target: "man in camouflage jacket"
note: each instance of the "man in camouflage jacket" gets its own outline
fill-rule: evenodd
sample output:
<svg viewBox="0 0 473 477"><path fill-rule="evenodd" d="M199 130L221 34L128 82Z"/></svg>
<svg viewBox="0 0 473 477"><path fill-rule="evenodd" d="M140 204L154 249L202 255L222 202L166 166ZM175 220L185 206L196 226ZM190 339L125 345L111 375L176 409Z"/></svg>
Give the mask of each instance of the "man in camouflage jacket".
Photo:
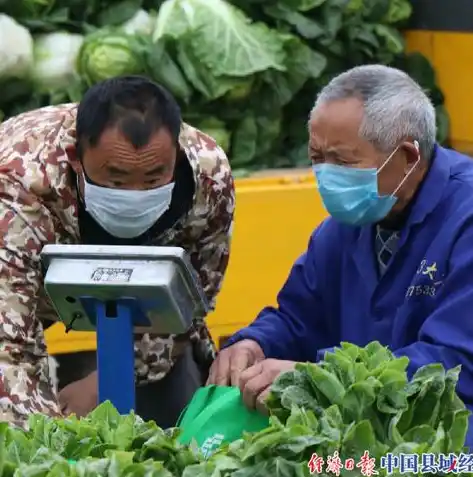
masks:
<svg viewBox="0 0 473 477"><path fill-rule="evenodd" d="M0 226L2 245L0 249L1 270L0 293L1 304L0 419L22 424L30 413L39 412L55 415L77 411L71 403L82 387L71 384L60 405L48 372L48 358L43 329L57 318L44 292L40 253L45 244L173 245L183 247L188 253L210 303L214 305L229 260L229 246L234 210L234 186L228 159L212 138L181 121L179 109L173 98L160 87L141 77L124 77L106 81L91 88L79 105L67 104L31 111L12 118L0 125ZM152 383L166 383L184 356L191 356L190 365L207 370L214 356L215 348L205 323L199 320L185 336L137 336L135 347L137 386L145 389ZM173 188L164 194L163 205L147 228L138 229L131 210L125 211L120 224L125 228L114 236L111 211L104 219L101 208L94 203L93 195L117 191L155 190ZM206 377L201 376L184 392L189 370L184 370L174 380L174 390L152 388L149 401L160 407L156 394L168 394L167 401L176 401L176 395L184 394L175 410L165 412L172 421ZM89 384L96 388L96 373L92 373ZM96 401L96 395L83 398Z"/></svg>

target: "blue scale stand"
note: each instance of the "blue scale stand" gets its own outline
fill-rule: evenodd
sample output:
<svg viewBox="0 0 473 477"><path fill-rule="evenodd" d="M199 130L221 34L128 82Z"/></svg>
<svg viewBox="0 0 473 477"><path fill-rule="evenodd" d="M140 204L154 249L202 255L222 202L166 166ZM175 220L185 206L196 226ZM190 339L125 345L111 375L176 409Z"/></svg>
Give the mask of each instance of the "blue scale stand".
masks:
<svg viewBox="0 0 473 477"><path fill-rule="evenodd" d="M120 414L126 414L135 409L135 388L133 320L131 307L126 304L117 304L117 316L113 318L107 317L105 303L96 301L95 308L97 327L97 359L98 381L98 395L100 403L110 400Z"/></svg>
<svg viewBox="0 0 473 477"><path fill-rule="evenodd" d="M143 311L147 306L146 301L142 302L133 298L121 298L108 303L89 297L81 297L80 300L83 307L96 329L97 341L97 363L99 404L109 400L121 414L127 414L135 408L134 327L149 327L150 323Z"/></svg>

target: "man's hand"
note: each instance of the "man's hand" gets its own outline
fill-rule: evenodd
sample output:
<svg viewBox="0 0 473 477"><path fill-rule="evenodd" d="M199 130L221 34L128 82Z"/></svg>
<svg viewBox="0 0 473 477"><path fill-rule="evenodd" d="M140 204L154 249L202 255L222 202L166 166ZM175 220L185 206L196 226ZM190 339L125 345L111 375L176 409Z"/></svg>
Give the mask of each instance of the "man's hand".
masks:
<svg viewBox="0 0 473 477"><path fill-rule="evenodd" d="M84 417L98 406L98 389L97 372L95 371L83 379L73 382L62 389L59 394L59 400L62 413L67 416L67 415L74 414L78 417Z"/></svg>
<svg viewBox="0 0 473 477"><path fill-rule="evenodd" d="M265 359L263 351L259 345L254 340L242 340L219 352L211 367L208 380L207 385L213 384L223 386L238 386L241 373L248 368L257 363Z"/></svg>
<svg viewBox="0 0 473 477"><path fill-rule="evenodd" d="M272 359L267 359L252 366L241 373L240 378L239 386L241 390L243 399L246 405L251 409L258 409L260 412L267 413L264 402L269 392L270 387L276 378L282 373L293 370L296 364L295 362Z"/></svg>

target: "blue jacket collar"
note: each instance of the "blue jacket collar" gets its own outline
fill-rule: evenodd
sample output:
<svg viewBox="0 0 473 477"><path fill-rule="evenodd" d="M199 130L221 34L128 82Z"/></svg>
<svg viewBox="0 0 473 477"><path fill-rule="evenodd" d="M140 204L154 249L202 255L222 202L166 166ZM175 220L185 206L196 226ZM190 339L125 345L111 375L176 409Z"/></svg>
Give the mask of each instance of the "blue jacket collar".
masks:
<svg viewBox="0 0 473 477"><path fill-rule="evenodd" d="M429 169L417 193L409 216L407 222L407 228L419 223L423 222L426 217L434 210L441 200L448 183L451 171L450 159L448 150L436 145L434 151Z"/></svg>

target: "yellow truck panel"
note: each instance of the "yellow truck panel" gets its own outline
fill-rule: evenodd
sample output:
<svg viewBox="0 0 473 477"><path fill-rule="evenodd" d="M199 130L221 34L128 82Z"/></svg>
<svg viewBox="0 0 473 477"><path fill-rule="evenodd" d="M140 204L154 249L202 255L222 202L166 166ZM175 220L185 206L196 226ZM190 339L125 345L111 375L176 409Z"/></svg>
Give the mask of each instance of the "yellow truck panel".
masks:
<svg viewBox="0 0 473 477"><path fill-rule="evenodd" d="M313 175L310 169L289 171L273 171L248 178L236 180L237 205L232 241L231 259L222 290L218 298L216 311L210 314L207 319L213 336L217 343L254 319L258 312L266 305L275 304L277 293L283 284L295 259L305 251L312 230L327 216L317 192ZM62 323L56 323L45 332L49 353L56 354L95 350L96 345L95 333L73 332L66 334Z"/></svg>
<svg viewBox="0 0 473 477"><path fill-rule="evenodd" d="M473 96L470 91L473 83L473 32L454 32L419 30L411 30L406 33L407 47L410 52L417 51L425 55L431 62L436 72L439 86L445 95L445 106L450 116L451 124L450 136L452 147L463 152L473 154Z"/></svg>

